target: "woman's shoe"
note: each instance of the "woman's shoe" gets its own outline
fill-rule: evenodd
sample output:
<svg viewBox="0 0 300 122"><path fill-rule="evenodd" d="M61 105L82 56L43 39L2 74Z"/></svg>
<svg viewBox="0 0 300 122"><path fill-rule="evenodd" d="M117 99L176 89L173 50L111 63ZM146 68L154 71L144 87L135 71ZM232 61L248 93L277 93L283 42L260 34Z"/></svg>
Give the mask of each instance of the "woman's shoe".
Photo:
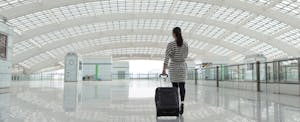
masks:
<svg viewBox="0 0 300 122"><path fill-rule="evenodd" d="M181 104L180 112L179 112L181 116L184 112L184 104Z"/></svg>

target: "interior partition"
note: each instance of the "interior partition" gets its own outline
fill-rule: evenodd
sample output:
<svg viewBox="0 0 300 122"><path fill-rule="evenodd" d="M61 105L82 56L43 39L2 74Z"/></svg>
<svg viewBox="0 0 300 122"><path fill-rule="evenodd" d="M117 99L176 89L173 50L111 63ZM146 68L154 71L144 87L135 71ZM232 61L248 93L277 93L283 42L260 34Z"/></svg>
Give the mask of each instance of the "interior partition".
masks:
<svg viewBox="0 0 300 122"><path fill-rule="evenodd" d="M12 30L12 28L5 24L1 23L0 24L0 93L5 92L7 92L9 87L10 87L11 79L12 61L12 44L14 33Z"/></svg>

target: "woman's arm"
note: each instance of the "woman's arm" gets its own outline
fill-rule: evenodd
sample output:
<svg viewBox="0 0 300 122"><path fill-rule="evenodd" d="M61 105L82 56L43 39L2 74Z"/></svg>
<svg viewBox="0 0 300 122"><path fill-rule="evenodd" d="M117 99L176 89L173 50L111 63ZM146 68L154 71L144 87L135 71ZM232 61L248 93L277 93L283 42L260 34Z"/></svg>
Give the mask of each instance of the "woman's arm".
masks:
<svg viewBox="0 0 300 122"><path fill-rule="evenodd" d="M166 50L165 54L165 58L164 61L162 74L166 74L166 70L168 67L169 60L172 53L172 48L171 43L169 43Z"/></svg>
<svg viewBox="0 0 300 122"><path fill-rule="evenodd" d="M166 74L166 70L167 66L165 63L163 66L163 69L162 74L165 75Z"/></svg>
<svg viewBox="0 0 300 122"><path fill-rule="evenodd" d="M188 44L186 44L185 57L183 58L187 59L188 57L189 49Z"/></svg>

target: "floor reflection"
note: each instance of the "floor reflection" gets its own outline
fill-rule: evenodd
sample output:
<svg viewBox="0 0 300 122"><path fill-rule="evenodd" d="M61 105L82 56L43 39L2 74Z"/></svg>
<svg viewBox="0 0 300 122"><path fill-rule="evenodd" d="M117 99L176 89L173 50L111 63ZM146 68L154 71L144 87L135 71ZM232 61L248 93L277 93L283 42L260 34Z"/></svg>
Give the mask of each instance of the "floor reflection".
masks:
<svg viewBox="0 0 300 122"><path fill-rule="evenodd" d="M156 118L156 122L184 122L184 117L182 116L178 117L158 117Z"/></svg>
<svg viewBox="0 0 300 122"><path fill-rule="evenodd" d="M9 107L10 97L10 93L6 92L7 93L0 93L0 122L5 121L8 119L9 115Z"/></svg>
<svg viewBox="0 0 300 122"><path fill-rule="evenodd" d="M232 112L244 118L248 118L249 120L253 120L259 122L300 122L300 110L299 105L300 103L292 104L288 101L299 101L299 96L272 95L264 94L249 92L250 91L235 93L236 90L222 89L216 89L215 91L205 90L200 94L200 98L205 98L204 103L223 108L228 111ZM269 99L279 98L279 100L275 100L273 101ZM282 101L281 97L286 98L286 99Z"/></svg>
<svg viewBox="0 0 300 122"><path fill-rule="evenodd" d="M37 81L28 83L24 82L19 84L15 83L12 87L10 93L0 94L0 121L56 121L60 122L87 121L120 122L184 122L239 122L300 122L300 96L293 96L259 93L249 91L245 91L202 86L197 86L192 83L187 83L187 89L184 118L155 118L156 113L154 101L154 91L157 86L171 86L166 81L161 84L157 81L125 81L103 82L64 83L55 82L39 83Z"/></svg>
<svg viewBox="0 0 300 122"><path fill-rule="evenodd" d="M72 82L70 83L67 82L65 83L64 84L63 102L63 107L66 113L67 112L72 112L76 111L81 101L82 88L82 84L80 83L72 83Z"/></svg>

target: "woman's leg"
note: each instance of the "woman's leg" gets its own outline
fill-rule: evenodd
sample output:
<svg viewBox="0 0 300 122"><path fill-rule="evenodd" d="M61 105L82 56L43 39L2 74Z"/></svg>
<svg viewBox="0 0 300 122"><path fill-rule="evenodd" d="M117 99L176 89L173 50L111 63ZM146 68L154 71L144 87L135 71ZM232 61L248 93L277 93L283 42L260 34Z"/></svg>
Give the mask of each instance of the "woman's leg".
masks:
<svg viewBox="0 0 300 122"><path fill-rule="evenodd" d="M182 115L184 111L184 106L185 92L185 82L181 82L179 83L178 83L180 91L181 102L180 111L181 116Z"/></svg>
<svg viewBox="0 0 300 122"><path fill-rule="evenodd" d="M178 83L180 90L181 101L183 102L185 99L185 82L181 82L179 83Z"/></svg>
<svg viewBox="0 0 300 122"><path fill-rule="evenodd" d="M178 83L174 82L172 82L172 86L176 88L180 87L179 86Z"/></svg>
<svg viewBox="0 0 300 122"><path fill-rule="evenodd" d="M185 97L185 82L181 82L177 83L178 82L173 82L172 85L173 87L178 88L179 88L180 92L180 97L181 101L184 101Z"/></svg>

